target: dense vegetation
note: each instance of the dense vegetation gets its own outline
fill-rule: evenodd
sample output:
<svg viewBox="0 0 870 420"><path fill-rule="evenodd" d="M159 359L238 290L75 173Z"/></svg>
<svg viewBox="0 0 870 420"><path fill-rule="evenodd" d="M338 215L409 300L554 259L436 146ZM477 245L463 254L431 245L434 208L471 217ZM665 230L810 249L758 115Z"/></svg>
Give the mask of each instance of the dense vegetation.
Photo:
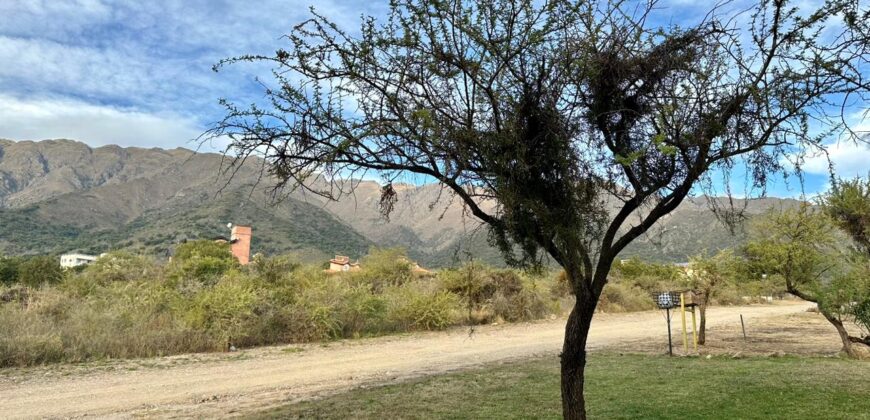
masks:
<svg viewBox="0 0 870 420"><path fill-rule="evenodd" d="M216 351L237 347L376 335L402 331L431 330L462 324L536 319L560 312L560 297L551 293L549 276L535 276L512 270L500 270L471 263L465 268L437 273L416 273L400 250L374 250L363 259L364 271L329 275L319 266L300 265L289 256L255 257L253 263L242 268L224 246L210 241L194 241L178 246L170 263L162 264L152 258L121 252L110 253L84 269L61 272L54 257L0 258L0 272L4 284L0 290L0 366L18 366L64 361L154 356L185 352Z"/></svg>
<svg viewBox="0 0 870 420"><path fill-rule="evenodd" d="M280 210L249 197L243 188L201 203L197 202L149 212L128 222L113 227L82 225L73 218L57 218L54 213L58 204L52 200L29 207L17 209L0 209L0 252L20 255L62 253L74 250L95 254L111 249L124 249L134 252L165 256L178 244L188 240L207 239L228 235L224 221L233 221L239 224L255 224L252 250L266 254L295 253L309 261L321 260L333 252L340 252L358 257L373 243L316 205L288 199Z"/></svg>
<svg viewBox="0 0 870 420"><path fill-rule="evenodd" d="M299 264L296 255L256 256L250 266L239 266L226 246L209 241L191 241L177 247L169 263L122 251L110 253L88 266L62 272L55 257L0 257L0 366L18 366L67 361L154 356L188 352L222 351L228 348L370 336L408 331L444 329L451 326L531 320L560 314L572 301L563 273L533 274L517 270L497 269L473 260L456 268L430 273L415 272L403 251L396 249L372 249L362 260L362 271L326 274L321 266ZM685 288L688 280L677 266L646 263L633 258L618 265L603 295L599 310L613 312L655 309L651 294L660 290ZM743 295L765 293L742 283L718 292L716 303L736 303Z"/></svg>

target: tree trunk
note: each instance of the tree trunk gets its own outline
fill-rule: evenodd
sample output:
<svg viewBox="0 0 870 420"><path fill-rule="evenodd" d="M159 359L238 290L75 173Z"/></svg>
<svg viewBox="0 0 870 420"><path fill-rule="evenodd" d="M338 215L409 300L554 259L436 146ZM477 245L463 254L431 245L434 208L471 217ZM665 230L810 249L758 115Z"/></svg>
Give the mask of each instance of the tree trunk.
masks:
<svg viewBox="0 0 870 420"><path fill-rule="evenodd" d="M858 354L853 348L853 343L849 335L842 322L837 318L826 313L820 307L820 311L823 315L836 329L843 343L843 352L847 354L851 358L858 358Z"/></svg>
<svg viewBox="0 0 870 420"><path fill-rule="evenodd" d="M577 296L575 304L567 320L565 336L561 358L561 391L564 420L586 420L586 415L584 392L584 376L586 360L586 343L597 300L586 297Z"/></svg>
<svg viewBox="0 0 870 420"><path fill-rule="evenodd" d="M705 335L706 318L707 294L703 293L699 295L699 313L700 321L699 319L698 338L698 345L705 345L706 333Z"/></svg>

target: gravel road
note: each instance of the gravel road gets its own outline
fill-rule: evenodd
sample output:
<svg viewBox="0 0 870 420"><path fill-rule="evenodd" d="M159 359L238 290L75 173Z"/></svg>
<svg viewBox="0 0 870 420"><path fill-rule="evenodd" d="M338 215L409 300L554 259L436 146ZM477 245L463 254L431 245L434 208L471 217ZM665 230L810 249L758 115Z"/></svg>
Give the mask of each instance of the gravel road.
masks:
<svg viewBox="0 0 870 420"><path fill-rule="evenodd" d="M291 401L311 398L350 389L470 368L485 364L558 353L562 342L564 318L540 322L477 327L472 333L467 327L448 331L294 346L275 346L232 353L187 355L138 360L0 370L0 418L88 417L220 417L248 412ZM646 338L667 342L663 312L652 311L627 314L597 314L589 338L589 347L593 350L631 340ZM806 311L810 304L793 302L773 305L719 307L708 309L708 327L739 324L739 313L749 320ZM680 319L674 319L674 338L677 345Z"/></svg>

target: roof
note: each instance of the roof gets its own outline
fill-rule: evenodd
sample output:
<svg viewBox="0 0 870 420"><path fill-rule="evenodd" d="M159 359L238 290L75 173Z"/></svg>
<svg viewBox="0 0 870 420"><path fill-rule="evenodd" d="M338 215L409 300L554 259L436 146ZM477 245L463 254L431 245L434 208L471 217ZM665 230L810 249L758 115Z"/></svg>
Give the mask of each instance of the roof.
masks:
<svg viewBox="0 0 870 420"><path fill-rule="evenodd" d="M347 264L354 265L358 265L358 263L350 263L350 260L348 256L337 255L332 259L328 262L341 265Z"/></svg>
<svg viewBox="0 0 870 420"><path fill-rule="evenodd" d="M61 257L71 257L83 259L91 259L95 260L99 257L92 255L77 253L70 253L68 254L62 254Z"/></svg>

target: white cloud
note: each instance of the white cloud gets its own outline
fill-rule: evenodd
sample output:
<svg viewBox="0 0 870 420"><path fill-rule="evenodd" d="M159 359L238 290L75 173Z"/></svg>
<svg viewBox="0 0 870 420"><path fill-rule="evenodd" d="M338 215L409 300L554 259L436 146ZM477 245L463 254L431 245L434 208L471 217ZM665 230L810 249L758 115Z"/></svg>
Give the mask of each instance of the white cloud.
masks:
<svg viewBox="0 0 870 420"><path fill-rule="evenodd" d="M245 54L268 54L289 42L279 38L308 16L308 6L315 2L318 9L352 31L359 25L359 15L378 6L333 0L266 0L258 2L216 2L209 0L134 2L98 0L0 0L0 15L10 19L0 19L0 94L8 104L11 100L7 97L30 98L69 98L88 104L112 104L101 108L101 112L116 112L111 121L136 119L141 122L145 116L165 115L155 127L179 126L176 115L195 115L198 121L214 121L224 113L216 101L223 96L243 105L263 101L262 87L253 81L258 76L271 81L270 67L262 64L230 66L216 75L210 67L223 58ZM40 104L67 111L55 113L56 117L40 116L40 134L69 121L68 99ZM27 129L18 124L10 130L9 104L2 106L8 113L0 116L5 123L3 136L14 132L27 137L42 137L31 128ZM94 108L86 107L74 111L95 116ZM59 132L51 136L74 137L73 126L68 133Z"/></svg>
<svg viewBox="0 0 870 420"><path fill-rule="evenodd" d="M870 171L870 144L862 142L845 141L841 141L837 143L831 144L826 147L827 155L820 152L805 158L802 168L807 173L819 175L829 175L829 164L833 164L834 172L838 177L849 178L857 176L866 177Z"/></svg>
<svg viewBox="0 0 870 420"><path fill-rule="evenodd" d="M203 132L203 128L191 117L174 114L154 114L136 110L96 105L72 99L31 99L25 100L0 94L0 138L7 138L15 140L38 140L54 138L64 138L82 141L93 146L112 144L127 146L172 148L179 147L196 148L198 144L191 141ZM210 151L211 147L205 147L203 151Z"/></svg>

